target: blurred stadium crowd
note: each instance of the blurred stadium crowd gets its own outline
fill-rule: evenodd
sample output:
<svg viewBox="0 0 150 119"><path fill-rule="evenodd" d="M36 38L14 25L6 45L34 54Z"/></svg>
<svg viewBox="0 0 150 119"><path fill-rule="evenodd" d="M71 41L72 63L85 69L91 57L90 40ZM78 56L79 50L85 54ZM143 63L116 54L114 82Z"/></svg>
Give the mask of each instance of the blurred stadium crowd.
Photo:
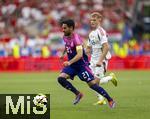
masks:
<svg viewBox="0 0 150 119"><path fill-rule="evenodd" d="M150 55L150 0L0 0L0 5L0 57L5 57L9 56L20 57L20 56L24 57L28 56L39 57L59 56L63 49L63 43L61 39L62 33L59 24L59 20L65 17L70 17L76 20L76 31L82 36L85 41L85 43L88 38L88 33L90 32L89 17L90 12L95 11L101 11L104 17L102 26L105 28L108 33L109 39L113 50L112 51L113 54L121 57L125 57L128 55L139 55L144 54Z"/></svg>

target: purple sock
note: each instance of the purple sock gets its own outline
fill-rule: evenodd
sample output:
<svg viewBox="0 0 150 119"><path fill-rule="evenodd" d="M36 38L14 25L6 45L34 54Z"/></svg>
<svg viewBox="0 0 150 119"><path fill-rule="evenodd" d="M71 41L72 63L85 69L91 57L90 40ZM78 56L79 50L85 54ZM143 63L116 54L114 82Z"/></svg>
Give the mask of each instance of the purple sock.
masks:
<svg viewBox="0 0 150 119"><path fill-rule="evenodd" d="M68 81L64 78L62 77L58 77L58 81L60 85L67 89L71 91L76 95L80 94L79 93L79 91Z"/></svg>
<svg viewBox="0 0 150 119"><path fill-rule="evenodd" d="M95 84L89 87L94 90L103 96L109 101L113 100L112 99L106 91L101 87L97 84Z"/></svg>

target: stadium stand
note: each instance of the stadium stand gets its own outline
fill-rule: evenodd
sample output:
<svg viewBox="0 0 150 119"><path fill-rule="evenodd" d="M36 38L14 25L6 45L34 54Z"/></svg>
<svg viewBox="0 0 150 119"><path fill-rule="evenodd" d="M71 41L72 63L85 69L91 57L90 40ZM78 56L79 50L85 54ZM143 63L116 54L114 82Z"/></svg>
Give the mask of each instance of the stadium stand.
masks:
<svg viewBox="0 0 150 119"><path fill-rule="evenodd" d="M108 31L109 39L112 44L113 51L111 52L115 55L123 56L131 55L150 54L150 29L147 27L143 27L149 25L150 20L148 11L149 10L144 3L149 1L138 2L134 0L111 0L113 1L105 0L95 0L91 1L85 0L67 0L65 3L60 0L14 0L1 0L0 5L0 57L7 56L15 56L13 57L28 56L38 57L43 56L43 57L54 56L58 56L62 49L62 43L60 38L61 34L58 22L61 18L66 17L70 17L74 18L76 22L77 32L81 34L86 41L88 33L90 29L88 18L91 11L101 11L104 17L103 22L103 27ZM141 21L137 21L136 17L142 16L144 13L149 17L145 17L145 21L147 20L148 23L143 25ZM146 11L142 12L141 13L141 9ZM142 17L144 20L144 16Z"/></svg>

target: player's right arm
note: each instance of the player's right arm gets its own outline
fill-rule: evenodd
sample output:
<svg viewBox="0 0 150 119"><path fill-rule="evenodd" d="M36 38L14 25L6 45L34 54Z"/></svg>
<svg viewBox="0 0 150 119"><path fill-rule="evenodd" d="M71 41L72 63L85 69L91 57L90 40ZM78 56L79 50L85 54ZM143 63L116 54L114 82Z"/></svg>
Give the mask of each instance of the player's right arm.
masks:
<svg viewBox="0 0 150 119"><path fill-rule="evenodd" d="M86 49L85 51L88 56L91 54L92 50L91 44L90 41L90 37L87 42Z"/></svg>
<svg viewBox="0 0 150 119"><path fill-rule="evenodd" d="M91 46L86 46L86 50L85 50L87 55L89 56L90 55L92 50Z"/></svg>
<svg viewBox="0 0 150 119"><path fill-rule="evenodd" d="M61 61L63 59L65 54L66 54L66 50L65 48L63 52L60 56Z"/></svg>

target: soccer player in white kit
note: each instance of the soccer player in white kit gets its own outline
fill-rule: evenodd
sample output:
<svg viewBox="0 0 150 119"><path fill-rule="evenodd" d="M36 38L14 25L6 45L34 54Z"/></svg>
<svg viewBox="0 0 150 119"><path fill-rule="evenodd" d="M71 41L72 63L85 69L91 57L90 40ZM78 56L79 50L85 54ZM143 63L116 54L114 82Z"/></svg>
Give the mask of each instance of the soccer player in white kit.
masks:
<svg viewBox="0 0 150 119"><path fill-rule="evenodd" d="M110 80L116 87L117 85L117 81L116 77L114 73L109 74L111 75L105 76L105 75L107 68L108 64L108 61L111 57L111 53L110 55L109 48L108 39L106 33L106 31L101 27L102 19L102 15L98 12L92 12L90 16L90 24L93 30L89 33L89 37L86 49L86 53L89 54L91 54L90 67L92 70L95 76L99 77L100 79L100 84L108 83ZM97 93L98 98L98 102L94 104L96 105L97 104L101 105L106 104L105 98L102 95L98 94Z"/></svg>

